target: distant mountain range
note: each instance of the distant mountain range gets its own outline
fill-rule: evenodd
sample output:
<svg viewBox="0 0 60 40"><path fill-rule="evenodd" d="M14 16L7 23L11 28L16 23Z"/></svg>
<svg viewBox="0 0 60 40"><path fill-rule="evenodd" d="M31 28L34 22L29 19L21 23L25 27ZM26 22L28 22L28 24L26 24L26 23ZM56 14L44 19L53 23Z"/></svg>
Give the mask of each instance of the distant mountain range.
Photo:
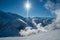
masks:
<svg viewBox="0 0 60 40"><path fill-rule="evenodd" d="M13 36L20 36L20 34L19 33L21 29L26 29L24 28L28 26L29 27L36 28L35 24L41 23L42 25L40 26L44 26L43 27L49 24L51 24L53 19L56 19L54 18L42 17L31 17L25 18L19 15L8 12L6 12L0 11L0 37L4 37ZM28 19L28 20L27 21L27 19Z"/></svg>

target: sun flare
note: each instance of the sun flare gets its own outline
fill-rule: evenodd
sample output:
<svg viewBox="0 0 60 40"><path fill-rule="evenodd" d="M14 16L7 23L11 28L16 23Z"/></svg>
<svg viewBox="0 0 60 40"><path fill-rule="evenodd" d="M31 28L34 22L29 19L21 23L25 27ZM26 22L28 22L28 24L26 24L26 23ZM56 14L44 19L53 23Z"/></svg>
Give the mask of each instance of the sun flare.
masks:
<svg viewBox="0 0 60 40"><path fill-rule="evenodd" d="M28 0L26 4L25 5L25 6L27 10L31 8L31 5Z"/></svg>

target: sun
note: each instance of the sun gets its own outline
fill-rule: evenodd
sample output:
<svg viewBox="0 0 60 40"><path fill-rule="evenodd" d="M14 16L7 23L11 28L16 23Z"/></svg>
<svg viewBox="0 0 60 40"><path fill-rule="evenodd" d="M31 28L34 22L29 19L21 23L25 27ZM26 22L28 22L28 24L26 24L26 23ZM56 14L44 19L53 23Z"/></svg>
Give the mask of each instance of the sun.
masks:
<svg viewBox="0 0 60 40"><path fill-rule="evenodd" d="M28 0L27 3L26 2L25 6L28 11L31 7L30 3L29 2Z"/></svg>
<svg viewBox="0 0 60 40"><path fill-rule="evenodd" d="M30 4L29 0L27 0L25 4L25 6L27 14L27 19L28 21L29 12L31 8L31 4Z"/></svg>

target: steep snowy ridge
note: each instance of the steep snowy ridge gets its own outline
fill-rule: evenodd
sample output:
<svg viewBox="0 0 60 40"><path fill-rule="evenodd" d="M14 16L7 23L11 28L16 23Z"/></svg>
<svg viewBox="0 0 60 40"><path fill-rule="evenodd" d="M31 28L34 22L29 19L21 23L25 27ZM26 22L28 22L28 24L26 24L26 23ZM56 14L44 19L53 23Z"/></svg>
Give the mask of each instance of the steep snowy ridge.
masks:
<svg viewBox="0 0 60 40"><path fill-rule="evenodd" d="M25 28L27 24L23 21L25 21L25 17L24 19L23 17L16 14L10 13L11 12L6 12L0 11L0 37L1 37L14 36L19 36L20 34L19 35L20 30Z"/></svg>

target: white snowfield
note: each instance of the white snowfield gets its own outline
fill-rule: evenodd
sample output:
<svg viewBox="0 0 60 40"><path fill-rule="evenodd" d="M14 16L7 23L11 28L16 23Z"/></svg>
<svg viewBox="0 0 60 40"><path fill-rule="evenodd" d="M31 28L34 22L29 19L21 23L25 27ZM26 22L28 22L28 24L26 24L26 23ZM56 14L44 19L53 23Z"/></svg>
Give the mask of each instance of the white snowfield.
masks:
<svg viewBox="0 0 60 40"><path fill-rule="evenodd" d="M29 36L21 37L4 37L0 38L0 40L60 40L60 29L56 29L48 32L42 32L35 34Z"/></svg>

